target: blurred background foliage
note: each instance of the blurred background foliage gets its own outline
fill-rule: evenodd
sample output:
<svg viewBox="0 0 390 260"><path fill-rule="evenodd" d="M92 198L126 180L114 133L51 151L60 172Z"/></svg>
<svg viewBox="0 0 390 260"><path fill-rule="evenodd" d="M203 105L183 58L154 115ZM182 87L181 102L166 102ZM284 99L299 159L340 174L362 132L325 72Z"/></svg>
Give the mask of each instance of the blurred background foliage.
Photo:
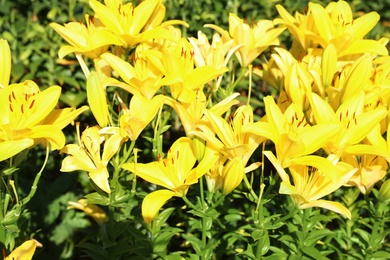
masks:
<svg viewBox="0 0 390 260"><path fill-rule="evenodd" d="M60 106L79 106L86 103L85 86L85 78L73 56L67 56L67 61L59 61L57 54L60 47L65 41L47 25L53 21L62 24L72 21L83 21L85 13L91 13L87 0L0 0L0 37L8 40L11 48L13 65L12 69L11 82L18 82L28 79L32 79L43 88L53 85L60 85L63 89ZM86 174L68 173L59 172L62 156L57 153L52 155L39 184L38 190L33 200L29 205L30 218L24 220L26 229L20 235L33 236L43 244L45 249L37 255L35 259L69 259L78 254L75 246L95 223L85 218L84 213L66 209L69 201L75 201L92 190ZM166 19L180 19L189 23L191 28L183 28L183 35L197 37L197 31L201 30L211 37L214 32L210 29L204 28L203 24L216 24L224 28L228 27L228 13L232 12L249 21L255 21L259 19L273 19L278 17L275 5L282 4L291 14L295 11L304 12L309 1L289 0L285 1L275 0L249 0L245 1L235 0L165 0L167 10ZM377 39L381 36L389 37L390 15L390 0L374 1L353 0L349 1L356 15L373 11L379 12L382 19L368 37ZM37 146L27 156L28 163L19 172L16 180L20 189L21 194L29 192L34 176L42 165L44 154L44 150ZM67 132L68 143L74 140L74 127L68 125ZM331 1L312 1L325 5ZM137 4L139 0L135 0L133 4ZM20 237L22 242L26 237Z"/></svg>

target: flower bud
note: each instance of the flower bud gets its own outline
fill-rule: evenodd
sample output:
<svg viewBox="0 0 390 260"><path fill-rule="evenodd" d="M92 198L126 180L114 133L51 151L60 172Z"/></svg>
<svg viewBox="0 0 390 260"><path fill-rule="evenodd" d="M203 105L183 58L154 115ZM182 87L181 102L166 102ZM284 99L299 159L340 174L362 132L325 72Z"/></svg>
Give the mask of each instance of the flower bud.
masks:
<svg viewBox="0 0 390 260"><path fill-rule="evenodd" d="M384 202L385 202L389 201L390 197L390 179L386 181L385 181L380 188L378 195L378 197L379 201Z"/></svg>
<svg viewBox="0 0 390 260"><path fill-rule="evenodd" d="M202 139L196 136L193 139L193 144L194 154L196 158L198 161L199 162L203 159L206 147L206 142Z"/></svg>
<svg viewBox="0 0 390 260"><path fill-rule="evenodd" d="M231 160L224 166L223 173L224 180L223 181L222 190L224 195L226 195L233 191L237 186L241 183L245 173L244 164L243 160L239 157L235 157L235 158Z"/></svg>

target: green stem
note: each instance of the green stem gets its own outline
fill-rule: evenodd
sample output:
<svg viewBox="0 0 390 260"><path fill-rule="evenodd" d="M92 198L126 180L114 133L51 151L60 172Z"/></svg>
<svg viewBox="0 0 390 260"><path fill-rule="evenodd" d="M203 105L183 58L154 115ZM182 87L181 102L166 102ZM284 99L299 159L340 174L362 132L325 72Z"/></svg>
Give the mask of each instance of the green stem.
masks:
<svg viewBox="0 0 390 260"><path fill-rule="evenodd" d="M256 209L254 214L255 214L254 222L257 226L260 222L261 227L263 230L263 232L267 232L267 231L262 224L264 219L262 202L262 198L264 190L265 184L262 183L260 186L260 192L257 203ZM256 259L261 259L262 253L262 244L260 240L258 240L257 243L256 255Z"/></svg>
<svg viewBox="0 0 390 260"><path fill-rule="evenodd" d="M249 78L249 85L248 94L247 105L250 105L251 94L252 88L252 64L250 64L249 66L248 64Z"/></svg>
<svg viewBox="0 0 390 260"><path fill-rule="evenodd" d="M207 245L207 225L206 225L208 216L204 215L202 218L202 252L203 252L207 251L205 250ZM200 190L201 206L203 213L205 213L207 209L207 205L204 199L204 194L203 177L201 177L199 181L200 186ZM201 259L205 259L206 260L206 257L203 253Z"/></svg>
<svg viewBox="0 0 390 260"><path fill-rule="evenodd" d="M366 259L371 259L371 254L375 252L381 248L381 243L377 242L380 241L377 236L383 232L383 227L385 223L385 219L384 216L386 216L388 209L388 205L384 203L378 201L377 207L376 207L375 211L375 215L374 217L372 231L369 242L370 246L370 250L368 250L368 256L366 256ZM369 199L367 195L366 194L367 199Z"/></svg>
<svg viewBox="0 0 390 260"><path fill-rule="evenodd" d="M50 148L50 144L48 144L46 148L46 154L44 162L40 170L37 174L35 178L29 194L21 201L21 205L24 205L28 203L35 194L35 193L37 189L38 183L42 173L47 163L49 156Z"/></svg>
<svg viewBox="0 0 390 260"><path fill-rule="evenodd" d="M190 201L188 199L185 194L184 196L183 194L182 198L189 207L193 209L196 209L196 206Z"/></svg>
<svg viewBox="0 0 390 260"><path fill-rule="evenodd" d="M307 228L307 220L310 216L310 209L304 209L303 211L302 222L301 231L298 230L298 233L302 234L298 237L298 244L297 249L298 247L297 258L300 259L301 259L303 255L302 249L304 248L304 244L306 240L309 231Z"/></svg>
<svg viewBox="0 0 390 260"><path fill-rule="evenodd" d="M118 165L116 165L113 175L112 182L114 189L119 177L119 174L122 168L121 168L124 163L126 163L131 155L133 151L135 145L135 141L132 141L129 148L125 150L125 151L121 159L121 160Z"/></svg>
<svg viewBox="0 0 390 260"><path fill-rule="evenodd" d="M234 82L233 84L229 86L229 89L231 93L235 91L234 90L238 83L241 81L245 74L246 70L246 68L241 68L241 69L240 73L238 77Z"/></svg>
<svg viewBox="0 0 390 260"><path fill-rule="evenodd" d="M254 200L259 200L259 199L256 193L253 191L252 186L251 186L247 177L246 174L245 174L243 179L245 184L247 187L251 195L253 196Z"/></svg>

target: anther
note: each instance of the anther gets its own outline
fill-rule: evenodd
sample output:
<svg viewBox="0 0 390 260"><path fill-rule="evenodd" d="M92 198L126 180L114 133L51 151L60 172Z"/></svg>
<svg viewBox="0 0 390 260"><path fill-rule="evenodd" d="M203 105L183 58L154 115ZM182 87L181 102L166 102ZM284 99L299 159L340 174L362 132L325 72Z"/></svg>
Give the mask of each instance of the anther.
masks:
<svg viewBox="0 0 390 260"><path fill-rule="evenodd" d="M29 107L30 110L33 106L35 102L35 98L31 103Z"/></svg>

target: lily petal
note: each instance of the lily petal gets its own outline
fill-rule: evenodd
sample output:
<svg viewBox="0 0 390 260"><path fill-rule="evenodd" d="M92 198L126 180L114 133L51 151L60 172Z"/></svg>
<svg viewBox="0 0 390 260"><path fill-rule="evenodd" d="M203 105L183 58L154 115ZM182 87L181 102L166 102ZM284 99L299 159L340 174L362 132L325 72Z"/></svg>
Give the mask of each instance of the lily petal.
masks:
<svg viewBox="0 0 390 260"><path fill-rule="evenodd" d="M165 203L175 195L175 192L168 190L163 189L165 190L161 190L155 191L147 195L144 199L142 203L142 215L146 223L150 224L158 212Z"/></svg>

